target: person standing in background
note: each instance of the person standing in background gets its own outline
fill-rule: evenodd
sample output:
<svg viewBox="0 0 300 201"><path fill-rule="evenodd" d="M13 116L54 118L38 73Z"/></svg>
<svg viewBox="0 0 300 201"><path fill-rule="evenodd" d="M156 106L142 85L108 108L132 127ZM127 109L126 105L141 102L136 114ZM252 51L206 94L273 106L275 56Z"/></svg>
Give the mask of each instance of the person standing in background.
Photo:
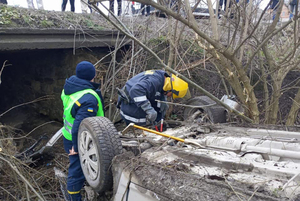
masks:
<svg viewBox="0 0 300 201"><path fill-rule="evenodd" d="M135 2L133 1L132 0L131 9L133 15L136 14L137 14L136 11L134 4L135 6Z"/></svg>
<svg viewBox="0 0 300 201"><path fill-rule="evenodd" d="M149 5L141 4L142 15L143 15L148 16L150 15L150 6ZM146 15L145 14L145 9L146 11Z"/></svg>
<svg viewBox="0 0 300 201"><path fill-rule="evenodd" d="M88 13L89 8L88 3L89 5L88 0L84 0L84 1L85 2L81 1L81 9L82 13Z"/></svg>
<svg viewBox="0 0 300 201"><path fill-rule="evenodd" d="M277 12L277 9L279 5L279 0L273 0L270 8L274 11L272 13L273 17L272 15L272 20L274 20L276 16Z"/></svg>
<svg viewBox="0 0 300 201"><path fill-rule="evenodd" d="M84 0L84 2L81 0L81 7L82 13L88 13L88 9L90 12L91 14L93 11L93 9L91 5L92 5L89 0ZM99 3L98 1L97 3L96 1L95 6L98 7Z"/></svg>
<svg viewBox="0 0 300 201"><path fill-rule="evenodd" d="M121 0L117 0L118 5L118 9L117 12L118 16L120 16L122 11L122 7L121 9L122 5L122 1ZM110 7L109 8L112 13L114 13L114 0L110 0Z"/></svg>
<svg viewBox="0 0 300 201"><path fill-rule="evenodd" d="M297 0L290 0L290 4L289 2L290 8L290 12L289 19L292 19L296 12L297 2Z"/></svg>
<svg viewBox="0 0 300 201"><path fill-rule="evenodd" d="M69 0L71 8L71 11L74 12L75 12L75 4L74 6L75 0ZM64 12L65 11L68 0L63 0L62 5L62 11Z"/></svg>
<svg viewBox="0 0 300 201"><path fill-rule="evenodd" d="M44 9L43 4L43 0L36 0L37 5L38 9ZM30 8L34 9L34 5L33 0L27 0L28 8Z"/></svg>

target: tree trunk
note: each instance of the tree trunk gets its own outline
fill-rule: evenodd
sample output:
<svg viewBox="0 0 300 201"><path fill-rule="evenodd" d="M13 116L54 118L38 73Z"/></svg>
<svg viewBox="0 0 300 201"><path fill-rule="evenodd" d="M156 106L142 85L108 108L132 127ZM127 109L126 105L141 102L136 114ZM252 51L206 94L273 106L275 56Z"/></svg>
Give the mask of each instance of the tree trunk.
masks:
<svg viewBox="0 0 300 201"><path fill-rule="evenodd" d="M244 95L240 96L237 91L235 91L239 97L240 99L244 98L245 109L247 109L249 113L249 117L253 120L253 123L259 123L259 110L257 104L257 99L255 95L253 87L250 82L250 80L242 65L242 63L240 63L236 57L231 56L232 57L231 59L237 72L232 72L232 74L236 74L236 79L235 83L241 82L243 90L243 94ZM223 55L227 55L227 57L230 57L230 55L229 51L225 51Z"/></svg>
<svg viewBox="0 0 300 201"><path fill-rule="evenodd" d="M217 21L217 17L214 13L213 5L211 0L207 0L208 7L209 11L210 18L212 29L213 36L214 40L218 40L218 42L220 38L219 37L218 26Z"/></svg>
<svg viewBox="0 0 300 201"><path fill-rule="evenodd" d="M252 0L250 0L249 3L248 7L247 8L247 12L244 13L244 26L242 30L243 30L242 35L240 39L240 42L245 40L246 39L249 27L249 21L251 20L250 15L250 14L252 10ZM242 45L242 46L240 50L239 61L242 62L244 54L244 52L246 44ZM240 3L244 3L243 1Z"/></svg>
<svg viewBox="0 0 300 201"><path fill-rule="evenodd" d="M269 124L276 124L277 120L278 113L279 109L279 99L281 95L281 88L283 80L285 76L281 73L279 72L275 74L277 75L272 75L273 84L272 85L273 91L269 105L269 107L267 110L269 114L268 115L268 119L266 119L266 123Z"/></svg>
<svg viewBox="0 0 300 201"><path fill-rule="evenodd" d="M168 61L167 65L172 68L173 68L174 59L175 55L175 49L174 45L175 47L176 35L176 28L177 27L173 28L173 19L174 18L168 17L168 34L169 50L169 54Z"/></svg>
<svg viewBox="0 0 300 201"><path fill-rule="evenodd" d="M264 104L264 108L269 108L269 92L268 88L267 75L265 71L265 69L263 65L262 59L259 53L260 61L260 67L262 74L263 89L264 97L263 95L264 101L263 99ZM265 119L268 119L269 113L267 112L265 112Z"/></svg>
<svg viewBox="0 0 300 201"><path fill-rule="evenodd" d="M259 112L257 104L257 100L255 96L253 88L250 83L250 81L246 74L246 73L242 67L242 64L239 64L237 60L235 67L236 71L230 66L232 66L223 55L217 53L212 51L212 49L208 49L208 53L209 52L214 55L215 58L219 58L220 59L215 62L219 64L218 66L221 73L230 84L242 103L249 116L253 121L253 123L259 123ZM239 65L239 67L236 66Z"/></svg>

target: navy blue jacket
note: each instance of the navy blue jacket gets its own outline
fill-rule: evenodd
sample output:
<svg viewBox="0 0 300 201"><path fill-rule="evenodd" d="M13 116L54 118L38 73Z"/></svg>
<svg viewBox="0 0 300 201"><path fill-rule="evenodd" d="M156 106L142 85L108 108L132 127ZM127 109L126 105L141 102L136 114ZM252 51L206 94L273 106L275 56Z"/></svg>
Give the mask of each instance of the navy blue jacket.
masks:
<svg viewBox="0 0 300 201"><path fill-rule="evenodd" d="M96 115L98 111L98 102L95 96L89 93L84 95L78 100L81 105L81 106L74 104L71 111L71 115L75 118L72 129L72 140L75 153L76 152L78 152L78 148L77 144L78 140L78 130L81 122L84 118L96 116ZM74 75L67 79L64 86L64 91L66 95L69 95L85 89L92 89L96 91L100 98L102 103L103 110L104 112L104 104L102 96L100 90L96 90L99 88L100 84L95 83L82 79L81 79Z"/></svg>
<svg viewBox="0 0 300 201"><path fill-rule="evenodd" d="M121 114L123 118L128 123L132 122L139 125L145 125L146 123L145 118L146 120L146 112L140 107L148 101L150 101L151 105L158 113L156 121L160 121L162 117L160 112L160 103L154 100L165 100L163 88L165 79L165 71L159 70L153 70L153 74L149 73L150 74L144 74L151 71L147 71L140 73L129 80L127 82L125 86L128 93L130 97L130 104L121 103Z"/></svg>

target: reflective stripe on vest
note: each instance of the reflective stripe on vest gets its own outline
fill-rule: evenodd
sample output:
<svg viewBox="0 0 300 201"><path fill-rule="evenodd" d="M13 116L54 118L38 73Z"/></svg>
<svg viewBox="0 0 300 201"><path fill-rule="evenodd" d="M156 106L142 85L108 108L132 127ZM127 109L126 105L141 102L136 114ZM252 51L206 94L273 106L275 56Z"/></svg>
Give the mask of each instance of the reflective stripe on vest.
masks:
<svg viewBox="0 0 300 201"><path fill-rule="evenodd" d="M96 117L97 116L104 116L104 113L102 107L102 103L98 95L94 90L90 89L84 89L86 90L79 91L73 94L69 95L65 95L64 90L62 91L61 98L63 102L64 108L63 120L64 122L64 127L62 130L62 132L65 138L71 141L72 139L72 129L75 118L71 115L71 111L74 104L77 104L80 108L80 104L78 101L82 96L89 93L93 95L94 95L98 102L98 109Z"/></svg>

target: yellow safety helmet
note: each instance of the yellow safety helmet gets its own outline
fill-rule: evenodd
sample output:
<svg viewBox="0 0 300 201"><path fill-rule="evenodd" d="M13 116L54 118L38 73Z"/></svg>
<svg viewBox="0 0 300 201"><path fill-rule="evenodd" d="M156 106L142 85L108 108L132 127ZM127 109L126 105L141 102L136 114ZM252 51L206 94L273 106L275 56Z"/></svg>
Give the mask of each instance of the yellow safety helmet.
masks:
<svg viewBox="0 0 300 201"><path fill-rule="evenodd" d="M163 88L164 91L169 92L171 91L173 95L173 99L178 98L182 98L187 94L188 88L188 83L184 81L176 76L172 74L172 76L171 77L167 77L165 78L165 82Z"/></svg>

